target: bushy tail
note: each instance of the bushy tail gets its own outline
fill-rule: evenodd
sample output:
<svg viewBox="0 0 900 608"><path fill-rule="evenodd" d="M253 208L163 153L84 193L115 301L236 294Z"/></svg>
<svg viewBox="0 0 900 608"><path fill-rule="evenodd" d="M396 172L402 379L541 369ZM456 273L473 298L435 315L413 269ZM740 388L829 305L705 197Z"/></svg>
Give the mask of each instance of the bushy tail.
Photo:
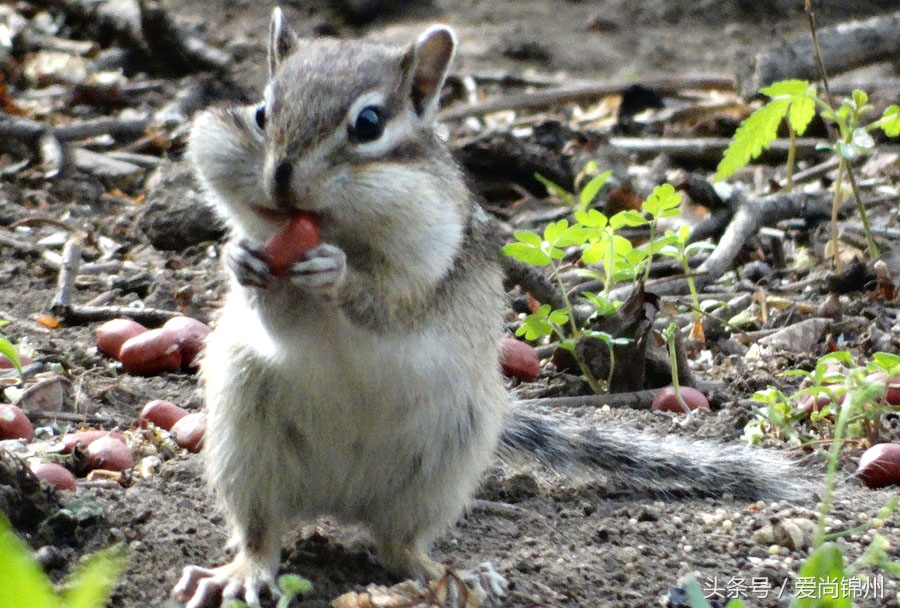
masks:
<svg viewBox="0 0 900 608"><path fill-rule="evenodd" d="M598 472L606 477L611 494L633 494L657 497L717 497L727 494L740 500L807 498L812 492L807 473L779 452L736 445L726 445L704 440L693 441L671 436L659 437L644 434L624 427L608 428L580 426L571 417L530 408L513 407L501 438L501 457L521 461L523 455L535 458L544 465L562 473L589 474Z"/></svg>

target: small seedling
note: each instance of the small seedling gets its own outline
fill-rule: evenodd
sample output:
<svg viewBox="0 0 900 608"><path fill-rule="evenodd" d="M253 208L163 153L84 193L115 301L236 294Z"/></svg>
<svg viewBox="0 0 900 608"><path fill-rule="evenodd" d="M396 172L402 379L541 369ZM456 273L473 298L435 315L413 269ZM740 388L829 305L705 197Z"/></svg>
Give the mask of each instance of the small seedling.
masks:
<svg viewBox="0 0 900 608"><path fill-rule="evenodd" d="M757 442L767 435L796 444L810 442L810 438L801 436L800 422L808 419L820 438L832 439L837 429L837 417L843 412L846 417L845 435L846 441L875 443L882 431L885 417L890 412L900 411L900 406L893 405L885 399L888 380L900 375L900 356L889 353L875 353L866 365L858 365L848 351L838 351L821 357L812 371L789 370L780 374L785 377L803 377L803 382L800 388L788 396L771 386L754 394L754 400L763 405L753 408L757 418L749 422L744 429L745 437L752 442ZM807 408L799 407L805 403Z"/></svg>
<svg viewBox="0 0 900 608"><path fill-rule="evenodd" d="M276 608L287 608L295 597L311 594L314 585L308 580L298 575L286 574L279 577L277 581L280 596ZM240 600L232 600L229 605L229 608L250 608L247 604Z"/></svg>
<svg viewBox="0 0 900 608"><path fill-rule="evenodd" d="M23 375L23 370L20 359L18 355L18 351L14 344L4 335L0 333L0 356L5 356L11 362L21 378ZM0 320L0 327L8 324L10 322L6 321Z"/></svg>
<svg viewBox="0 0 900 608"><path fill-rule="evenodd" d="M700 299L689 262L692 255L703 250L713 249L715 246L707 242L699 242L689 243L690 227L684 224L676 231L667 231L663 238L665 245L658 250L659 254L677 259L680 263L684 272L692 299L693 323L691 331L691 337L705 343L705 338L702 328L702 312Z"/></svg>

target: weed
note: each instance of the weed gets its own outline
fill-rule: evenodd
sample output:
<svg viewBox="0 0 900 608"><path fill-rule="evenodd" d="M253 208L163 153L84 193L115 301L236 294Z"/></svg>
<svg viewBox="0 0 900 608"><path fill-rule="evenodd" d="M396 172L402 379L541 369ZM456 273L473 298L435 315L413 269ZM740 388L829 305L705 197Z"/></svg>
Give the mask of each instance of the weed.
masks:
<svg viewBox="0 0 900 608"><path fill-rule="evenodd" d="M592 304L596 315L605 316L613 313L619 304L608 299L612 286L621 281L638 281L644 276L654 254L681 256L687 268L686 256L694 249L685 245L686 234L680 243L678 234L671 231L657 237L657 224L660 219L679 215L682 197L669 183L657 187L642 206L642 211L625 210L608 217L600 211L590 207L610 173L605 172L590 179L576 197L542 176L536 176L552 193L574 208L575 224L565 219L547 225L541 234L531 231L518 231L514 234L516 241L505 246L503 252L521 262L538 267L550 267L552 280L557 283L564 302L564 308L554 309L546 303L524 319L516 334L530 340L553 336L559 341L559 346L575 354L576 343L585 338L595 338L604 342L609 350L611 362L608 382L612 377L614 366L613 347L628 340L590 329L590 317L578 323L568 292L561 278L561 272L572 264L565 262L568 248L573 247L578 250L579 274L598 280L604 287L599 293L584 292L581 296ZM649 226L651 238L644 246L637 247L618 233L625 227ZM602 387L585 362L576 356L576 361L586 381L595 393L602 393Z"/></svg>
<svg viewBox="0 0 900 608"><path fill-rule="evenodd" d="M790 370L780 375L787 377L802 377L803 381L798 389L789 395L771 386L754 394L753 399L762 405L753 409L757 417L745 426L744 436L754 444L767 435L794 444L811 444L812 437L802 435L798 423L807 419L818 437L829 440L834 438L838 428L838 418L843 414L846 418L844 432L847 441L875 443L882 431L884 416L891 411L900 411L900 406L892 405L885 399L890 379L900 374L900 356L883 352L875 353L867 364L858 365L848 351L838 351L821 357L812 371Z"/></svg>
<svg viewBox="0 0 900 608"><path fill-rule="evenodd" d="M876 533L862 557L846 566L840 547L832 541L843 536L878 529L897 509L899 499L895 496L866 524L835 533L826 533L826 521L831 509L841 451L848 441L875 442L882 427L883 416L888 412L900 409L886 402L885 393L890 380L900 373L900 356L888 353L875 353L865 365L858 365L849 352L839 351L820 358L812 371L790 370L783 375L803 377L803 386L789 397L772 387L753 395L764 406L755 409L758 418L746 426L744 435L755 441L767 434L796 443L813 444L801 437L796 423L808 417L813 424L817 424L822 437L829 438L828 467L822 491L817 532L811 554L802 564L798 574L792 608L850 607L854 604L852 589L869 583L855 574L863 567L877 567L893 575L900 574L900 561L891 561L886 550L888 540ZM804 400L811 406L809 411L803 411L793 405Z"/></svg>
<svg viewBox="0 0 900 608"><path fill-rule="evenodd" d="M5 356L13 365L21 378L23 375L23 370L17 349L13 343L8 338L2 334L0 334L0 356ZM0 320L0 327L9 323L8 321Z"/></svg>
<svg viewBox="0 0 900 608"><path fill-rule="evenodd" d="M287 608L295 597L310 594L313 589L313 585L309 580L297 575L287 574L279 577L277 583L280 595L276 608ZM229 608L248 608L247 604L240 600L232 600L229 605Z"/></svg>

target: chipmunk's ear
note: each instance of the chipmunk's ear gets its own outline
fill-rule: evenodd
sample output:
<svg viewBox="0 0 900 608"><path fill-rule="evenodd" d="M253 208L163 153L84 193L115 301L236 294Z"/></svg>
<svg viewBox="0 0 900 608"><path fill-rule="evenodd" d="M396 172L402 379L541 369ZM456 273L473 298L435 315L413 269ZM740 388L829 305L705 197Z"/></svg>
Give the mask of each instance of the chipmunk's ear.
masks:
<svg viewBox="0 0 900 608"><path fill-rule="evenodd" d="M273 11L270 24L268 55L269 77L273 77L278 67L284 58L291 54L296 43L297 37L286 21L280 7L275 7Z"/></svg>
<svg viewBox="0 0 900 608"><path fill-rule="evenodd" d="M411 86L410 93L415 111L421 116L437 111L440 92L446 78L454 56L457 42L454 33L449 27L442 25L435 25L427 29L409 49L403 59L404 71L408 74Z"/></svg>

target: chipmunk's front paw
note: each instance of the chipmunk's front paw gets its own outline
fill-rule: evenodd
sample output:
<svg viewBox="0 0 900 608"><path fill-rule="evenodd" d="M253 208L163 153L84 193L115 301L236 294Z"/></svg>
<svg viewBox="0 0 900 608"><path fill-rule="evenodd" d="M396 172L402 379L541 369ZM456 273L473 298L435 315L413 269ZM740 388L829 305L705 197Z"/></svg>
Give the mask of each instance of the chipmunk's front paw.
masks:
<svg viewBox="0 0 900 608"><path fill-rule="evenodd" d="M265 289L272 287L275 279L268 264L263 258L263 248L255 246L248 241L243 239L236 242L232 241L227 244L225 250L226 263L228 267L235 276L240 285Z"/></svg>
<svg viewBox="0 0 900 608"><path fill-rule="evenodd" d="M346 256L343 250L333 245L327 244L321 244L306 252L302 260L291 265L288 271L287 278L293 284L306 290L323 291L330 291L342 285L344 281L347 267Z"/></svg>
<svg viewBox="0 0 900 608"><path fill-rule="evenodd" d="M203 568L196 566L187 566L171 594L178 600L187 602L185 608L223 608L230 605L231 600L241 600L252 607L259 608L262 597L277 599L278 591L271 576L251 566L246 562L238 559L219 568Z"/></svg>

